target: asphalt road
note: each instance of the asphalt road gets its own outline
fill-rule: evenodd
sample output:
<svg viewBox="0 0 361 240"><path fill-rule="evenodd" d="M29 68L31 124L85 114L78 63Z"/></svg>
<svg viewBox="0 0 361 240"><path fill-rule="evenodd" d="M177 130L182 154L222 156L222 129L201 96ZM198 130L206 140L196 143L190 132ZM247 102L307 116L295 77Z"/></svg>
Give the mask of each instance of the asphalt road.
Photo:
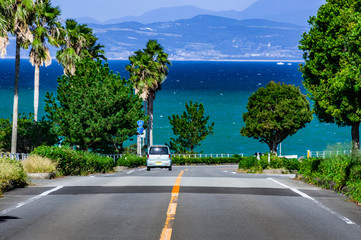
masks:
<svg viewBox="0 0 361 240"><path fill-rule="evenodd" d="M345 200L343 196L292 179L293 175L250 175L235 172L237 166L219 166L174 167L172 172L165 169L152 169L149 173L143 168L112 174L106 174L78 177L68 177L51 180L34 181L35 186L15 190L8 193L0 201L0 239L32 240L53 239L175 239L181 240L202 239L206 240L219 239L273 239L277 240L288 239L328 240L337 239L361 239L361 207Z"/></svg>

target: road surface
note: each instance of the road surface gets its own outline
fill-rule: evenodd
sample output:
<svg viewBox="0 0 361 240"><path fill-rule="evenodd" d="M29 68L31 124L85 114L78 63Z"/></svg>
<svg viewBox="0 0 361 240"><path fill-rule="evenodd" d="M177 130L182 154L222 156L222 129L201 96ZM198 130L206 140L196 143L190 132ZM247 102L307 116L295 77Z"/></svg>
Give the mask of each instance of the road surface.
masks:
<svg viewBox="0 0 361 240"><path fill-rule="evenodd" d="M294 180L292 175L252 175L235 172L238 166L232 165L223 166L198 166L186 167L174 166L173 171L165 169L153 169L149 172L144 168L134 169L112 174L102 174L79 177L66 177L53 180L33 181L36 185L12 191L0 199L0 239L28 240L73 239L168 239L181 240L202 239L206 240L219 239L273 239L277 240L288 239L328 239L361 239L361 207L345 200L344 196Z"/></svg>

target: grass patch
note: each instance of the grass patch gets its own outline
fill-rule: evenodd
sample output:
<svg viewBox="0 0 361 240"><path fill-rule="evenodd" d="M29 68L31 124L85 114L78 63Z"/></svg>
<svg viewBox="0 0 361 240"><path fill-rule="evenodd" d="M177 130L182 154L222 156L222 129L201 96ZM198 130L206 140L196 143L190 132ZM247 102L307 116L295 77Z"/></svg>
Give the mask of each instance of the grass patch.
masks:
<svg viewBox="0 0 361 240"><path fill-rule="evenodd" d="M26 182L27 176L25 170L24 170L22 165L19 161L15 160L12 160L8 158L0 158L0 195L5 191L17 187L22 187L26 186Z"/></svg>
<svg viewBox="0 0 361 240"><path fill-rule="evenodd" d="M23 166L25 171L28 173L48 173L55 172L57 167L57 164L50 159L45 157L42 157L38 155L32 154L27 159L22 161Z"/></svg>

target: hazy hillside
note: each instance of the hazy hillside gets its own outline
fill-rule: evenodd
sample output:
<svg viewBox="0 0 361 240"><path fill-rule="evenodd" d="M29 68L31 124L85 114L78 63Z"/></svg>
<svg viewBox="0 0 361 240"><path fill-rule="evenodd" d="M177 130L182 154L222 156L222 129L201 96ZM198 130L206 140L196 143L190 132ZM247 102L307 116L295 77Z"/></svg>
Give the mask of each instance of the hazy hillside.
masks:
<svg viewBox="0 0 361 240"><path fill-rule="evenodd" d="M147 12L140 16L131 16L108 20L103 24L112 24L130 21L134 21L146 24L158 22L164 22L173 21L181 19L188 19L200 15L210 15L236 19L240 20L251 19L261 19L290 23L302 26L308 26L307 20L310 18L308 17L316 14L319 7L326 2L323 0L305 0L301 1L297 0L259 0L243 11L210 11L191 6L160 8ZM89 21L89 23L94 23L94 21Z"/></svg>
<svg viewBox="0 0 361 240"><path fill-rule="evenodd" d="M147 24L143 24L135 22L126 22L118 24L108 25L90 25L94 30L100 42L106 46L107 57L127 59L134 51L144 47L146 42L150 39L157 39L163 46L170 55L171 59L198 59L203 60L246 59L250 58L257 59L302 59L302 55L297 46L302 33L307 30L305 28L290 24L274 22L263 20L238 20L207 15L201 15L194 18L170 22Z"/></svg>

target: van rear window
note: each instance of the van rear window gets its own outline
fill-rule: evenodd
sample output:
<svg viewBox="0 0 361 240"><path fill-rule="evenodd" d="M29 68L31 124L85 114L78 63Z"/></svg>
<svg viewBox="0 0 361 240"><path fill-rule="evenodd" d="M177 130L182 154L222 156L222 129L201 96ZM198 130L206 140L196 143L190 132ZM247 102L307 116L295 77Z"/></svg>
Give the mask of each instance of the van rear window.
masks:
<svg viewBox="0 0 361 240"><path fill-rule="evenodd" d="M157 155L165 155L169 154L168 152L168 148L164 147L153 147L151 148L150 149L150 154Z"/></svg>

